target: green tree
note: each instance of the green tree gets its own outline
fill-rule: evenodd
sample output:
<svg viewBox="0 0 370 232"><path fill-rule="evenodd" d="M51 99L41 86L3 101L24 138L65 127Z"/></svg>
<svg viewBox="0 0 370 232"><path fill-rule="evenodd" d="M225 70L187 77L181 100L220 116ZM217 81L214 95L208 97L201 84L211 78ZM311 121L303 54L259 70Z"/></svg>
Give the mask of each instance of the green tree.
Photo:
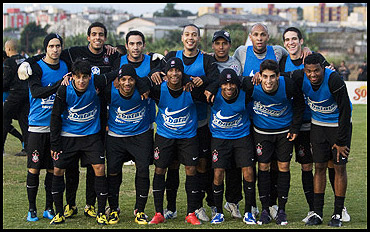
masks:
<svg viewBox="0 0 370 232"><path fill-rule="evenodd" d="M43 28L39 25L35 25L37 24L34 22L32 22L26 25L21 33L20 42L21 45L20 50L23 50L31 54L37 52L37 47L35 51L32 45L37 37L41 37L43 38L47 35L47 31L48 25Z"/></svg>
<svg viewBox="0 0 370 232"><path fill-rule="evenodd" d="M167 3L164 9L159 11L157 11L152 15L155 17L184 17L191 16L195 15L191 12L186 10L176 10L175 7L176 3Z"/></svg>

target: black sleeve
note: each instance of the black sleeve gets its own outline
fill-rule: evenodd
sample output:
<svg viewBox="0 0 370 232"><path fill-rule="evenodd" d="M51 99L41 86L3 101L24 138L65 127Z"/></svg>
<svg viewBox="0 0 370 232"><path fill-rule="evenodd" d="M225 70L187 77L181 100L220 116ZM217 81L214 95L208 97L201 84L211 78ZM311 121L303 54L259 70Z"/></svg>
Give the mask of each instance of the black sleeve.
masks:
<svg viewBox="0 0 370 232"><path fill-rule="evenodd" d="M197 100L202 102L207 103L207 100L205 94L204 96L204 91L205 89L203 85L199 87L195 87L191 92L191 94L194 100Z"/></svg>
<svg viewBox="0 0 370 232"><path fill-rule="evenodd" d="M33 98L46 98L55 93L58 89L63 79L60 80L54 83L53 85L49 86L42 86L41 79L42 75L42 71L40 67L40 66L35 64L31 66L32 70L33 70L33 74L29 77L28 82L29 87L31 94Z"/></svg>
<svg viewBox="0 0 370 232"><path fill-rule="evenodd" d="M254 90L254 86L251 80L253 78L249 76L246 76L242 78L241 89L246 92L246 104L250 102L252 99L252 95Z"/></svg>
<svg viewBox="0 0 370 232"><path fill-rule="evenodd" d="M290 73L290 79L292 79L297 87L301 90L303 85L304 72L303 69L298 69L300 70L294 70L294 71Z"/></svg>
<svg viewBox="0 0 370 232"><path fill-rule="evenodd" d="M62 116L61 116L63 112L66 107L66 86L61 85L57 91L52 110L51 114L50 125L50 140L51 148L49 148L53 151L62 151L61 135L62 127Z"/></svg>
<svg viewBox="0 0 370 232"><path fill-rule="evenodd" d="M23 62L27 62L31 65L34 64L41 59L47 54L44 53L42 54L36 55L28 58Z"/></svg>
<svg viewBox="0 0 370 232"><path fill-rule="evenodd" d="M289 76L289 71L287 74L285 71L285 67L286 61L288 56L286 55L282 55L284 56L280 59L279 64L280 77L281 76Z"/></svg>
<svg viewBox="0 0 370 232"><path fill-rule="evenodd" d="M16 63L12 64L13 59L8 58L8 59L4 61L3 66L3 91L9 91L10 88L14 82L15 75L15 71L14 67L16 67Z"/></svg>
<svg viewBox="0 0 370 232"><path fill-rule="evenodd" d="M293 118L292 123L290 128L290 132L294 134L298 134L299 130L300 130L303 118L303 113L305 109L305 103L302 90L297 87L293 80L292 80L288 77L284 77L286 85L286 94L288 99L289 99L293 98L292 102L293 114Z"/></svg>
<svg viewBox="0 0 370 232"><path fill-rule="evenodd" d="M205 86L206 86L214 81L218 80L219 78L219 72L217 64L215 58L212 56L204 54L204 69L206 73L206 75L201 77L203 81Z"/></svg>
<svg viewBox="0 0 370 232"><path fill-rule="evenodd" d="M93 76L94 80L94 84L96 89L100 91L104 91L104 88L112 82L118 75L118 69L116 69L112 71L104 74L96 75Z"/></svg>
<svg viewBox="0 0 370 232"><path fill-rule="evenodd" d="M351 109L350 102L345 82L342 80L337 72L334 72L330 75L328 85L331 92L338 106L339 112L339 121L338 119L339 126L337 139L335 143L336 145L341 146L347 145L346 141L348 141L348 137L351 125Z"/></svg>
<svg viewBox="0 0 370 232"><path fill-rule="evenodd" d="M148 76L150 77L153 73L158 72L164 72L164 69L166 64L169 59L176 56L176 51L170 51L158 64L155 68L151 70Z"/></svg>

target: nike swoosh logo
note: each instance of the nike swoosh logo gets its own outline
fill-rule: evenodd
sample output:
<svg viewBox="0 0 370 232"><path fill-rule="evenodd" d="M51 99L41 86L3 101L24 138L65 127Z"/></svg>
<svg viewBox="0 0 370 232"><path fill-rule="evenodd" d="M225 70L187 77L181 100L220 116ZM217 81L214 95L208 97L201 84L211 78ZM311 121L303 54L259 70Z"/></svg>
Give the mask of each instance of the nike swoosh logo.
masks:
<svg viewBox="0 0 370 232"><path fill-rule="evenodd" d="M28 186L27 184L27 188L36 188L38 186Z"/></svg>
<svg viewBox="0 0 370 232"><path fill-rule="evenodd" d="M221 193L223 191L221 190L217 191L214 191L215 194Z"/></svg>
<svg viewBox="0 0 370 232"><path fill-rule="evenodd" d="M58 194L58 192L50 192L54 195L55 194Z"/></svg>
<svg viewBox="0 0 370 232"><path fill-rule="evenodd" d="M107 193L100 193L101 196L105 196L109 194Z"/></svg>
<svg viewBox="0 0 370 232"><path fill-rule="evenodd" d="M230 116L222 116L221 114L221 110L216 113L216 117L223 120L227 120L232 118L238 115L238 113L234 115Z"/></svg>
<svg viewBox="0 0 370 232"><path fill-rule="evenodd" d="M120 106L117 110L117 111L119 114L123 114L133 110L139 107L141 105L138 105L130 109L123 111L121 111Z"/></svg>
<svg viewBox="0 0 370 232"><path fill-rule="evenodd" d="M140 194L139 196L142 198L147 198L149 196L144 196Z"/></svg>
<svg viewBox="0 0 370 232"><path fill-rule="evenodd" d="M193 194L200 192L198 191L192 191Z"/></svg>
<svg viewBox="0 0 370 232"><path fill-rule="evenodd" d="M195 160L199 157L194 157L191 159Z"/></svg>
<svg viewBox="0 0 370 232"><path fill-rule="evenodd" d="M100 156L101 159L104 159L104 157Z"/></svg>
<svg viewBox="0 0 370 232"><path fill-rule="evenodd" d="M165 114L169 116L179 113L187 109L189 106L188 106L184 108L179 110L170 112L168 110L168 106L165 110Z"/></svg>
<svg viewBox="0 0 370 232"><path fill-rule="evenodd" d="M78 109L74 109L75 106L71 107L70 110L70 111L74 113L77 112L78 112L90 106L93 102L92 102L87 105L83 107Z"/></svg>
<svg viewBox="0 0 370 232"><path fill-rule="evenodd" d="M202 149L203 152L207 152L209 150L207 149Z"/></svg>

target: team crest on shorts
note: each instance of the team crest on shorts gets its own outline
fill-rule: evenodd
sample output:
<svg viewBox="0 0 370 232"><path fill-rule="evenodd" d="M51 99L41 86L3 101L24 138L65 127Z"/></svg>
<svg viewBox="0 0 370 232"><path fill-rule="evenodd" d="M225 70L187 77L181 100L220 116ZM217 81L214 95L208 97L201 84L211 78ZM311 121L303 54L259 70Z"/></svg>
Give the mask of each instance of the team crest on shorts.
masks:
<svg viewBox="0 0 370 232"><path fill-rule="evenodd" d="M262 154L262 146L259 142L256 147L256 151L258 156L261 156Z"/></svg>
<svg viewBox="0 0 370 232"><path fill-rule="evenodd" d="M160 152L158 147L157 146L154 150L154 159L157 160L159 159L159 154Z"/></svg>
<svg viewBox="0 0 370 232"><path fill-rule="evenodd" d="M299 147L298 155L302 157L305 155L305 151L303 146L301 144Z"/></svg>
<svg viewBox="0 0 370 232"><path fill-rule="evenodd" d="M212 158L213 162L217 162L218 160L218 151L216 150L215 149L212 153Z"/></svg>
<svg viewBox="0 0 370 232"><path fill-rule="evenodd" d="M36 149L32 154L32 161L35 163L39 162L39 153Z"/></svg>
<svg viewBox="0 0 370 232"><path fill-rule="evenodd" d="M106 54L104 54L103 59L103 63L106 64L104 65L109 64L109 56Z"/></svg>

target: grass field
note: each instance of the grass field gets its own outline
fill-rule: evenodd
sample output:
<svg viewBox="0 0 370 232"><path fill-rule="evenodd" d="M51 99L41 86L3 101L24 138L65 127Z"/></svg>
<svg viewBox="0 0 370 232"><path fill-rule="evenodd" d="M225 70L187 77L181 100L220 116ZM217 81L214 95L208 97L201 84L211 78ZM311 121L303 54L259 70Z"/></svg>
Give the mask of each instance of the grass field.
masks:
<svg viewBox="0 0 370 232"><path fill-rule="evenodd" d="M269 224L261 226L244 224L241 220L231 219L230 214L225 210L225 222L220 225L211 225L208 221L199 226L193 226L184 222L186 210L185 179L184 167L181 167L180 176L180 184L177 203L178 217L163 224L157 225L139 225L134 222L133 211L135 198L134 183L135 170L134 166L123 166L123 182L120 189L120 206L121 210L120 221L117 225L99 226L94 219L88 218L83 215L83 208L85 204L85 179L86 169L81 167L80 182L77 198L78 214L71 219L67 219L66 223L59 225L49 225L49 220L42 218L45 202L45 193L43 185L45 171L41 170L37 202L38 215L40 220L36 222L27 222L26 217L28 209L28 203L26 191L26 177L27 173L26 162L26 157L17 157L13 155L20 151L21 145L13 136L9 135L4 149L8 155L3 156L3 229L96 229L100 228L111 229L141 229L145 228L168 229L190 229L194 228L205 229L278 229L329 229L327 225L333 212L334 196L328 180L326 190L324 212L324 220L322 226L308 227L301 221L307 214L308 208L302 188L300 165L294 162L291 163L291 184L286 211L288 218L288 225L284 227L276 225L274 221ZM353 116L353 128L351 150L349 161L347 165L348 185L345 203L352 220L344 224L343 229L367 229L367 116L367 105L354 105ZM154 214L153 196L151 187L145 212L151 218ZM240 212L244 213L244 199L240 203ZM152 179L155 166L151 166L150 171ZM257 198L258 209L261 209L261 204ZM206 207L208 216L210 216L210 209ZM14 123L16 127L19 125Z"/></svg>

